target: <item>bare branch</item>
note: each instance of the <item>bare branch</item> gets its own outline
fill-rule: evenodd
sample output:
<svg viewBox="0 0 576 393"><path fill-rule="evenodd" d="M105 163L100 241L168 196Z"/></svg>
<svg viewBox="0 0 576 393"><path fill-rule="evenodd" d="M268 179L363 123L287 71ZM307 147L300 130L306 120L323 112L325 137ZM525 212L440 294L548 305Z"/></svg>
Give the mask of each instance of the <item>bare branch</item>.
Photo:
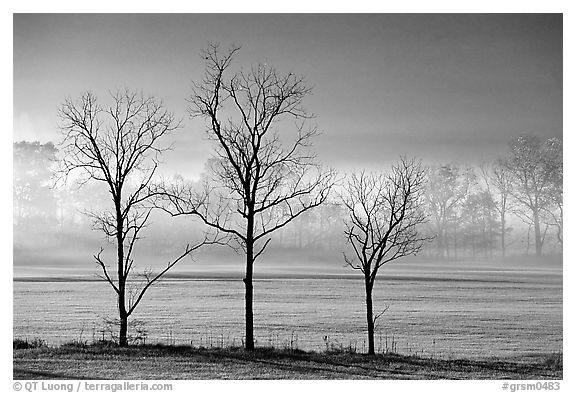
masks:
<svg viewBox="0 0 576 393"><path fill-rule="evenodd" d="M103 248L101 248L98 254L93 256L97 263L101 268L103 272L105 280L112 286L116 293L119 293L119 289L110 277L107 271L107 268L104 262L102 261L101 257L102 251L103 253Z"/></svg>
<svg viewBox="0 0 576 393"><path fill-rule="evenodd" d="M188 100L190 115L206 120L208 139L215 143L215 155L209 166L213 180L207 180L202 190L194 189L189 185L160 185L163 200L161 208L173 215L189 215L198 217L203 223L217 230L231 235L230 242L234 237L242 249L254 248L257 242L267 240L253 255L259 257L271 240L270 235L310 210L325 202L334 183L335 171L324 169L316 163L314 155L308 151L313 139L318 134L317 129L305 127L305 121L313 117L303 108L303 99L312 91L303 78L292 73L282 74L272 67L265 65L254 66L247 72L231 72L232 59L239 48L233 47L223 53L217 44L212 44L201 54L207 67L202 82L194 84L192 94ZM295 135L291 143L282 138L275 126L281 122L284 128L294 121Z"/></svg>
<svg viewBox="0 0 576 393"><path fill-rule="evenodd" d="M427 217L421 207L425 183L425 173L420 163L412 159L401 158L388 174L368 174L364 172L353 174L347 185L345 194L341 196L341 202L348 212L345 234L348 242L353 249L360 264L354 264L345 256L346 263L353 268L361 270L373 283L379 268L386 263L404 256L417 254L430 238L419 233L419 227L427 221Z"/></svg>
<svg viewBox="0 0 576 393"><path fill-rule="evenodd" d="M158 281L173 267L184 258L196 250L205 245L212 244L221 244L220 238L214 237L210 239L207 234L202 241L192 246L188 244L183 252L176 258L167 264L163 270L156 274L154 274L150 271L145 275L146 283L134 298L135 300L129 304L127 312L128 316L134 311L144 296L146 292L152 285Z"/></svg>

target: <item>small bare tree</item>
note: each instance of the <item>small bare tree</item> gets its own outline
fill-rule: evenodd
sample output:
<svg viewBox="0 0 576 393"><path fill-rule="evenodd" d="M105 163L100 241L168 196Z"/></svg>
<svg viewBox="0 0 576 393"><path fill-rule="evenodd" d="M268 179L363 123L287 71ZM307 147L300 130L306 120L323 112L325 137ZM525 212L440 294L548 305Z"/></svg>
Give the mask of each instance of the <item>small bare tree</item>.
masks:
<svg viewBox="0 0 576 393"><path fill-rule="evenodd" d="M103 248L93 257L102 271L101 277L111 285L117 296L120 328L119 335L119 346L127 346L128 319L141 301L147 290L178 262L207 242L206 238L195 246L187 245L182 253L157 274L147 270L137 274L134 270L133 250L147 223L153 208L151 201L155 194L149 187L155 175L160 154L166 149L159 146L161 139L179 126L172 115L158 100L133 93L127 90L113 94L110 107L99 106L95 95L90 92L84 93L77 102L66 100L59 112L63 137L60 147L61 157L60 177L65 180L74 172L80 176L76 179L81 186L90 181L105 182L111 197L112 207L109 211L89 212L94 224L94 229L101 231L117 246L116 274L110 272L102 256Z"/></svg>
<svg viewBox="0 0 576 393"><path fill-rule="evenodd" d="M334 178L333 171L324 169L316 163L315 156L308 149L317 133L317 129L305 127L306 120L312 117L302 106L303 99L310 91L303 78L290 73L283 75L270 66L258 65L245 72L231 73L229 67L238 48L233 48L222 55L217 45L211 45L202 53L206 66L205 78L194 86L189 100L191 116L204 119L208 125L207 136L216 146L214 159L210 160L211 179L207 181L203 190L199 192L190 187L165 188L165 195L169 203L164 206L173 215L195 215L208 226L228 235L229 244L246 255L245 294L246 350L254 349L253 316L253 274L255 261L265 250L272 238L272 233L327 200ZM280 134L279 129L286 130L292 128L292 136L284 131Z"/></svg>
<svg viewBox="0 0 576 393"><path fill-rule="evenodd" d="M426 175L420 163L412 159L401 158L399 162L393 166L391 172L386 174L362 173L352 175L342 196L342 203L349 215L345 222L345 235L354 252L351 257L344 252L345 262L352 268L361 271L364 276L368 334L368 354L374 354L374 326L376 321L382 314L373 315L372 291L380 268L386 263L405 256L417 254L429 238L419 232L419 226L428 219L422 209Z"/></svg>

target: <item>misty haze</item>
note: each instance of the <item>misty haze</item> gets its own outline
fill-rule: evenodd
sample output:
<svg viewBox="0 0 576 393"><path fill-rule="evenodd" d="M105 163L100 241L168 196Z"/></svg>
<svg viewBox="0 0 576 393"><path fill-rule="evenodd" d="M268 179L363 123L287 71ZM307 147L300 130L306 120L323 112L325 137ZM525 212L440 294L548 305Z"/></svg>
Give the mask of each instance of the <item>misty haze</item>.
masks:
<svg viewBox="0 0 576 393"><path fill-rule="evenodd" d="M14 14L13 249L14 379L227 379L418 378L431 379L561 379L563 371L563 221L562 14L420 14L118 15Z"/></svg>

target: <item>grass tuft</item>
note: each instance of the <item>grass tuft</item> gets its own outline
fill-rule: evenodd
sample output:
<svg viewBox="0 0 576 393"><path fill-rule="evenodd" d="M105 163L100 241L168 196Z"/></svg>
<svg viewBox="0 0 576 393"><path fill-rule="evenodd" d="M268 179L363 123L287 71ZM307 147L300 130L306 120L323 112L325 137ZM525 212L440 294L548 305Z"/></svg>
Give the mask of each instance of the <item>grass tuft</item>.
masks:
<svg viewBox="0 0 576 393"><path fill-rule="evenodd" d="M20 339L18 338L13 340L13 349L29 349L44 348L48 346L45 340L43 340L39 338L35 338L30 341L29 342L27 338L23 339Z"/></svg>
<svg viewBox="0 0 576 393"><path fill-rule="evenodd" d="M543 359L542 362L543 366L550 370L555 370L564 368L563 367L563 356L562 352L555 352L555 353L543 355Z"/></svg>

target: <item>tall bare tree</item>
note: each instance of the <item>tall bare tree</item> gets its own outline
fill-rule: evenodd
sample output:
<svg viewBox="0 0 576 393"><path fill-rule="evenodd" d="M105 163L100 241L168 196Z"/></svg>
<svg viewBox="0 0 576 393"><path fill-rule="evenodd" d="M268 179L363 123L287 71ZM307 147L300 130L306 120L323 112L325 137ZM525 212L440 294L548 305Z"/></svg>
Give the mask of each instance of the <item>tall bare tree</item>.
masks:
<svg viewBox="0 0 576 393"><path fill-rule="evenodd" d="M182 253L156 274L148 270L138 274L134 268L133 250L146 226L153 208L151 201L155 194L149 186L153 180L161 153L167 149L160 146L161 139L179 126L173 115L165 109L158 100L125 90L111 95L111 105L107 107L100 106L95 95L90 92L84 93L78 101L66 100L59 111L63 139L60 145L61 161L60 175L66 180L73 172L79 174L76 179L81 185L93 181L105 183L111 198L111 209L106 211L89 212L95 229L104 233L116 246L116 273L110 273L102 255L103 249L93 256L102 273L101 277L111 285L117 297L119 320L119 346L128 346L128 319L141 301L147 290L178 262L205 243L207 239L193 246L187 245Z"/></svg>
<svg viewBox="0 0 576 393"><path fill-rule="evenodd" d="M513 186L511 194L517 203L525 208L530 214L534 230L536 255L542 255L542 247L545 235L541 229L542 214L551 206L558 197L559 190L557 185L561 184L562 174L562 142L555 138L543 141L539 137L532 135L523 135L511 142L509 152L505 162L505 167L509 172L513 182Z"/></svg>
<svg viewBox="0 0 576 393"><path fill-rule="evenodd" d="M206 225L229 235L230 244L243 252L246 258L245 285L245 320L246 326L245 349L254 349L253 316L253 275L255 262L271 241L273 232L285 226L305 212L318 206L327 199L334 180L334 171L324 169L316 162L315 155L309 150L312 141L318 133L316 128L306 127L306 121L312 117L303 107L303 100L311 91L304 79L291 73L283 74L265 64L254 66L245 72L231 73L230 65L239 48L234 47L222 54L218 45L210 45L202 54L206 68L204 78L193 86L193 92L189 99L189 110L192 117L204 119L207 125L207 136L215 145L215 159L211 160L212 179L206 183L203 191L198 193L191 188L177 187L167 190L166 195L170 202L167 209L174 215L197 215Z"/></svg>
<svg viewBox="0 0 576 393"><path fill-rule="evenodd" d="M403 158L386 174L362 173L352 175L342 196L342 203L348 214L345 233L347 240L354 252L351 256L344 253L345 262L352 268L361 271L364 276L368 335L368 354L374 354L374 328L376 320L383 314L373 315L372 291L379 269L386 263L405 256L417 254L429 238L421 233L419 226L427 220L427 216L421 208L426 184L426 173L419 162Z"/></svg>

